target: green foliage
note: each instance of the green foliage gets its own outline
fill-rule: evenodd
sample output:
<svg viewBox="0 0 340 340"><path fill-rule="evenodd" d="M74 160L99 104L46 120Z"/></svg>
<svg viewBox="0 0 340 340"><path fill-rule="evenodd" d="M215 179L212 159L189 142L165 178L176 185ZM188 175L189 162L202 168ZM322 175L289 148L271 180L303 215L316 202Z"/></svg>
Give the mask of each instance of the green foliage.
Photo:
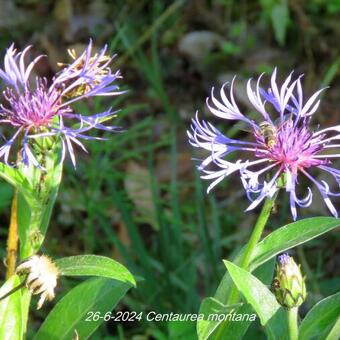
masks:
<svg viewBox="0 0 340 340"><path fill-rule="evenodd" d="M17 167L10 167L0 162L0 176L15 188L18 193L18 206L17 211L19 224L20 252L21 259L25 259L38 251L45 237L51 214L57 195L61 179L63 165L60 161L60 150L59 145L54 145L44 156L44 169L38 168L31 163L29 167L22 164Z"/></svg>
<svg viewBox="0 0 340 340"><path fill-rule="evenodd" d="M254 270L262 264L279 254L298 245L305 243L339 226L339 220L331 217L316 217L293 222L274 231L257 244L254 250L249 266L250 272ZM218 301L223 305L227 302L232 286L232 281L230 275L226 273L220 283L214 297ZM221 322L214 322L210 321L210 324L206 323L204 327L210 330L209 332L214 331ZM239 263L244 250L241 250L232 263L236 264Z"/></svg>
<svg viewBox="0 0 340 340"><path fill-rule="evenodd" d="M122 282L129 283L135 286L136 284L135 280L131 273L121 264L109 258L101 256L91 255L78 255L59 259L54 262L58 267L60 269L61 275L68 276L99 276L114 279Z"/></svg>
<svg viewBox="0 0 340 340"><path fill-rule="evenodd" d="M263 7L265 15L270 19L273 27L275 38L280 46L284 46L286 38L286 34L289 22L289 15L288 0L260 0L261 4Z"/></svg>
<svg viewBox="0 0 340 340"><path fill-rule="evenodd" d="M335 336L338 338L340 335L339 329L337 324L337 328L333 329L332 328L339 318L340 314L340 293L329 296L316 304L308 313L305 317L300 326L300 331L299 340L318 339L325 339L328 333L333 332L330 336Z"/></svg>
<svg viewBox="0 0 340 340"><path fill-rule="evenodd" d="M340 318L338 318L334 325L328 334L326 340L337 340L339 339L340 331Z"/></svg>
<svg viewBox="0 0 340 340"><path fill-rule="evenodd" d="M24 324L22 319L21 298L21 290L17 290L17 291L0 301L0 339L13 340L19 340L23 339L24 328ZM3 297L7 293L20 284L19 276L15 275L8 279L5 283L0 289L0 297Z"/></svg>
<svg viewBox="0 0 340 340"><path fill-rule="evenodd" d="M104 320L106 314L106 322L110 318L112 310L119 301L125 294L131 286L130 284L117 281L105 278L92 278L80 284L67 293L56 305L47 317L35 336L33 340L44 340L49 339L54 340L68 340L78 335L80 339L88 339Z"/></svg>
<svg viewBox="0 0 340 340"><path fill-rule="evenodd" d="M240 268L232 263L224 260L225 264L233 281L246 300L253 307L260 319L261 323L265 328L269 338L272 339L276 339L277 334L283 335L288 333L287 328L287 324L285 311L278 303L275 297L266 286L262 282L245 270Z"/></svg>
<svg viewBox="0 0 340 340"><path fill-rule="evenodd" d="M244 320L243 322L230 322L226 321L222 324L223 326L222 330L218 330L222 336L227 339L233 337L237 338L241 338L246 332L251 323L251 321ZM208 339L211 334L221 325L221 321L206 320L197 322L198 335L200 340ZM265 263L266 264L261 265L258 269L254 271L254 275L266 284L270 284L272 280L273 275L274 261L270 260ZM224 305L219 301L214 298L205 298L201 304L200 309L200 313L207 315L216 313L216 305L222 305L227 311L230 306ZM245 304L239 306L235 308L236 312L242 314L249 314L249 315L253 313L253 309L250 304L243 303ZM229 281L228 285L231 289L231 280L229 275Z"/></svg>
<svg viewBox="0 0 340 340"><path fill-rule="evenodd" d="M275 37L279 44L282 46L285 44L286 37L286 33L289 21L289 14L287 2L286 0L283 0L272 8L271 15L272 24L274 29Z"/></svg>
<svg viewBox="0 0 340 340"><path fill-rule="evenodd" d="M185 340L196 340L197 338L195 327L195 322L189 321L170 321L172 322L168 322L168 336L170 339Z"/></svg>
<svg viewBox="0 0 340 340"><path fill-rule="evenodd" d="M209 297L204 299L201 304L199 313L204 315L204 320L197 322L197 334L199 339L207 339L217 327L220 322L213 320L212 321L209 319L209 315L225 315L232 311L236 309L238 311L242 309L242 304L226 305L223 304L217 300L213 298Z"/></svg>
<svg viewBox="0 0 340 340"><path fill-rule="evenodd" d="M331 217L313 217L294 222L275 230L260 242L259 242L254 251L253 258L250 264L251 270L263 263L274 256L299 245L303 244L332 230L339 227L340 223L339 219Z"/></svg>
<svg viewBox="0 0 340 340"><path fill-rule="evenodd" d="M32 195L31 194L30 188L30 184L28 180L22 172L17 169L13 167L8 166L4 163L0 163L0 177L2 178L10 184L20 192L28 196Z"/></svg>

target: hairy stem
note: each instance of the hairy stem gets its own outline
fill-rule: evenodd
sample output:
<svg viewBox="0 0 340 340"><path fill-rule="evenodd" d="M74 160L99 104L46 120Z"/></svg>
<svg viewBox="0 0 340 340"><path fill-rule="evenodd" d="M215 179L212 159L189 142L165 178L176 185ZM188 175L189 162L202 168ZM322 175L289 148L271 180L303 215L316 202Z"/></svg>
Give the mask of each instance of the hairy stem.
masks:
<svg viewBox="0 0 340 340"><path fill-rule="evenodd" d="M298 338L298 307L294 307L289 310L288 311L288 319L289 335L289 339L292 340L297 340Z"/></svg>
<svg viewBox="0 0 340 340"><path fill-rule="evenodd" d="M17 191L15 191L12 201L10 222L8 234L7 245L7 249L6 264L7 268L6 273L6 277L7 279L15 274L16 262L17 258L18 246L18 234L17 211Z"/></svg>

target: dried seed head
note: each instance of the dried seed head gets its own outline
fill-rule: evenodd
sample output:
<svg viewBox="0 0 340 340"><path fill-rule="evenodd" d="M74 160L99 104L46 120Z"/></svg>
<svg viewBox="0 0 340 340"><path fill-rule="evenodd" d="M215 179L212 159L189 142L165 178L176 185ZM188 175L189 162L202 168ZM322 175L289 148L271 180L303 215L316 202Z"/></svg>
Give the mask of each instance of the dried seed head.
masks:
<svg viewBox="0 0 340 340"><path fill-rule="evenodd" d="M45 301L46 300L50 301L55 297L54 290L57 284L57 279L59 275L59 270L50 258L44 255L33 255L27 259L17 267L16 272L18 274L27 274L26 282L26 286L29 290L31 294L36 295L41 294L40 298L37 305L37 309L40 309Z"/></svg>

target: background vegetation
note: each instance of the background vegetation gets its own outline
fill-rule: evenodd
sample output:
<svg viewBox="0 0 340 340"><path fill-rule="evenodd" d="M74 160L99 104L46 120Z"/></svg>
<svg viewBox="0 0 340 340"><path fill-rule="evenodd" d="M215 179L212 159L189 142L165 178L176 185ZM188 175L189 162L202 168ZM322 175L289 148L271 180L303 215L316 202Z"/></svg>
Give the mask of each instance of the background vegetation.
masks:
<svg viewBox="0 0 340 340"><path fill-rule="evenodd" d="M122 70L124 78L120 83L128 92L113 102L111 106L121 110L115 122L126 129L125 133L108 136L108 142L87 143L89 154L79 152L76 172L68 162L65 169L63 182L44 250L53 257L90 253L110 256L121 262L143 279L119 306L119 310L152 311L167 313L197 313L202 298L213 294L225 270L222 260L230 258L245 242L257 213L243 213L248 203L236 178L226 181L211 194L205 194L206 183L200 180L192 157L198 157L187 142L186 131L196 110L207 114L204 104L212 85L219 86L238 74L236 94L245 112L250 110L244 91L244 80L277 67L283 79L292 69L298 74L303 73L306 94L328 85L315 124L330 125L339 123L339 23L340 1L236 0L189 1L105 0L13 0L0 2L0 48L2 55L12 41L20 48L33 43L32 56L44 52L48 57L39 63L39 74L49 77L58 70L55 63L67 60L67 48L83 49L91 36L98 48L107 42L111 51L118 54L114 65ZM307 276L308 297L305 310L323 297L339 290L339 234L333 233L310 242L294 254ZM195 323L154 323L143 321L139 323L105 323L93 338L104 339L128 338L141 339L195 339ZM4 258L12 189L2 181L0 188L1 225L0 230L0 256ZM290 215L285 197L281 196L270 229L290 221ZM329 214L316 199L312 207L299 213L303 217ZM78 108L83 112L100 111L107 98L89 101L87 106ZM245 134L232 124L225 123L219 127L228 135ZM64 279L57 290L57 300L76 282ZM248 338L261 339L260 326L256 323L249 329ZM46 315L48 307L32 315L37 328ZM0 280L6 268L0 263Z"/></svg>

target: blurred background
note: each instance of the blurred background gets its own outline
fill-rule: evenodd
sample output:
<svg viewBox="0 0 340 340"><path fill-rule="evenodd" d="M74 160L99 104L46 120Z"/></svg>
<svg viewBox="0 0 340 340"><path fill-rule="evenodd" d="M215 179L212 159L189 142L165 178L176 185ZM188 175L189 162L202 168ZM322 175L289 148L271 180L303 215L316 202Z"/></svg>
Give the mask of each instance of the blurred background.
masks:
<svg viewBox="0 0 340 340"><path fill-rule="evenodd" d="M201 180L192 158L204 157L188 144L186 133L196 109L229 136L246 138L246 134L228 122L214 119L203 106L212 86L219 87L237 74L236 96L244 113L251 110L245 92L245 81L277 66L281 80L293 70L298 74L304 73L304 92L309 95L321 87L328 86L313 124L327 126L339 123L339 74L340 0L252 0L198 0L194 1L102 0L0 0L0 56L13 41L20 50L32 43L31 58L40 53L48 55L36 66L37 73L50 79L58 69L57 62L68 62L67 48L83 51L91 36L97 49L107 43L111 52L118 53L112 67L121 69L124 78L120 82L121 87L129 92L116 98L97 98L77 107L82 113L99 112L111 105L120 111L115 123L125 128L125 133L106 136L109 141L85 143L90 153L79 152L76 172L68 160L65 165L64 178L43 251L54 257L91 253L110 256L123 263L136 275L143 278L116 309L122 310L168 313L197 313L202 298L213 295L225 271L222 259L231 258L246 241L258 211L243 213L249 203L236 176L227 179L210 194L206 194L207 183ZM339 290L339 234L333 233L323 236L292 252L307 276L308 299L303 310L307 310L318 300ZM196 339L195 323L186 322L143 322L137 323L104 323L91 339ZM0 183L0 257L4 258L12 190L5 182ZM267 230L272 230L292 220L285 195L281 195L274 215ZM328 215L321 199L316 196L313 207L299 211L300 217ZM47 313L52 304L32 314L33 321L32 335ZM57 300L78 281L62 279L57 292ZM260 327L255 322L248 332L246 339L262 339ZM5 267L0 263L0 280L4 278Z"/></svg>

